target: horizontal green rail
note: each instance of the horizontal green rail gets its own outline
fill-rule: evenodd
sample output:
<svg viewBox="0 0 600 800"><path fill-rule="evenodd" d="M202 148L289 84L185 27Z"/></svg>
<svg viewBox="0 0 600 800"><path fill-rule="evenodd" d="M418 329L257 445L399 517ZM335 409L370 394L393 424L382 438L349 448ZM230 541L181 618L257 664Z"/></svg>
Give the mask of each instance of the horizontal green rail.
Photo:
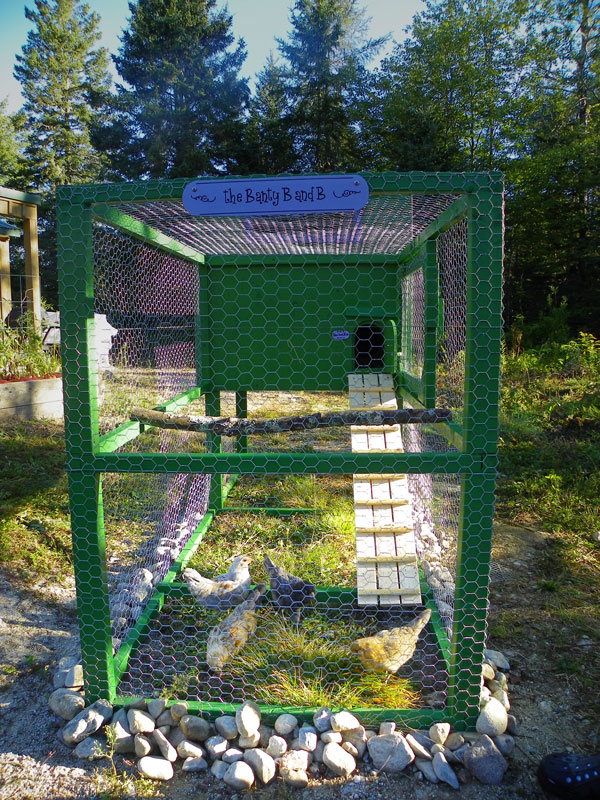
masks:
<svg viewBox="0 0 600 800"><path fill-rule="evenodd" d="M287 254L236 254L229 255L205 255L205 263L210 268L216 268L232 266L243 267L286 266L294 265L303 266L307 264L328 266L339 264L346 266L353 266L363 264L370 266L387 266L402 269L399 259L400 254L394 253L356 254L329 254L325 253Z"/></svg>
<svg viewBox="0 0 600 800"><path fill-rule="evenodd" d="M265 507L257 506L251 507L237 506L225 507L221 509L216 513L263 514L270 516L289 517L298 514L308 514L321 513L313 508L274 507Z"/></svg>
<svg viewBox="0 0 600 800"><path fill-rule="evenodd" d="M145 243L153 245L163 251L196 264L204 264L204 255L199 252L164 234L152 227L134 218L113 206L103 204L93 205L93 212L94 216Z"/></svg>
<svg viewBox="0 0 600 800"><path fill-rule="evenodd" d="M110 453L94 455L89 461L72 457L70 461L71 469L91 470L97 472L139 472L224 474L228 473L251 474L346 474L385 473L390 474L439 472L443 473L480 472L482 465L482 454L424 452L416 453L343 453L337 452L315 453L142 453Z"/></svg>
<svg viewBox="0 0 600 800"><path fill-rule="evenodd" d="M152 426L144 424L143 425L136 421L131 421L125 423L110 431L100 437L97 452L100 453L108 453L113 452L139 436L142 431ZM194 388L178 395L166 402L155 406L153 410L164 412L170 412L175 411L187 405L202 396L204 390L200 387L194 387Z"/></svg>

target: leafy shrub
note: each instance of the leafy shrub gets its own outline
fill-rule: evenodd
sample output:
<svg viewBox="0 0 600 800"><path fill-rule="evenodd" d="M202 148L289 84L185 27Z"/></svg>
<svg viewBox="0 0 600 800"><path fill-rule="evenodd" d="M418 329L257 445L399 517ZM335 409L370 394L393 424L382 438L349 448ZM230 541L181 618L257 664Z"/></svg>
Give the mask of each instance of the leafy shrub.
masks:
<svg viewBox="0 0 600 800"><path fill-rule="evenodd" d="M55 350L48 352L43 349L42 338L36 330L32 313L28 312L21 317L17 328L11 328L0 322L0 380L11 380L30 377L42 377L59 372L61 367L60 357Z"/></svg>

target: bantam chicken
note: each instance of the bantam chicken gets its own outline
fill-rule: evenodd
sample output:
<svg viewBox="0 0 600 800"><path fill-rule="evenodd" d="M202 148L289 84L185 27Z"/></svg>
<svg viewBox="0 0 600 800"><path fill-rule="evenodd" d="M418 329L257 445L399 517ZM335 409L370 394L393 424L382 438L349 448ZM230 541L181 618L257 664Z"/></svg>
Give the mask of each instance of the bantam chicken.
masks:
<svg viewBox="0 0 600 800"><path fill-rule="evenodd" d="M296 625L299 625L302 610L305 606L313 604L316 597L316 587L300 578L289 573L284 569L274 564L268 555L264 555L264 562L271 581L270 585L272 601L277 608L291 611L292 619Z"/></svg>
<svg viewBox="0 0 600 800"><path fill-rule="evenodd" d="M256 586L244 602L237 606L228 616L223 619L210 631L207 642L206 655L207 664L212 670L221 671L224 665L234 657L244 646L256 629L256 607L266 590L266 584L262 583Z"/></svg>
<svg viewBox="0 0 600 800"><path fill-rule="evenodd" d="M182 576L195 600L202 605L209 608L229 608L237 605L247 597L250 589L250 576L248 566L251 561L250 556L244 555L234 559L228 572L217 576L213 579L204 577L196 570L188 568L183 571Z"/></svg>
<svg viewBox="0 0 600 800"><path fill-rule="evenodd" d="M431 609L425 609L413 622L408 625L378 632L376 635L359 639L352 643L350 651L357 654L365 670L379 673L386 672L394 673L411 659L415 651L419 635L431 617Z"/></svg>

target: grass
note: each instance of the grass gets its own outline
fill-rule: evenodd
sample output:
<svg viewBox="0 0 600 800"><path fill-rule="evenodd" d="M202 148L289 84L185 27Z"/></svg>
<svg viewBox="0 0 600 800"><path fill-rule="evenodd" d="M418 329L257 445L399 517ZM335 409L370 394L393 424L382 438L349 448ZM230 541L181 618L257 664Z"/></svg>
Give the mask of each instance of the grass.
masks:
<svg viewBox="0 0 600 800"><path fill-rule="evenodd" d="M217 680L220 686L242 687L246 696L263 703L308 708L327 706L333 709L374 707L389 708L410 708L415 706L419 698L418 691L408 679L394 675L366 673L357 657L349 649L353 640L373 632L368 621L359 622L342 615L339 610L319 608L305 613L298 628L286 617L266 606L258 611L257 633L218 676L206 677L194 669L175 675L163 697L206 697L212 681ZM188 642L186 649L194 652L200 661L204 660L206 633L220 617L219 613L199 608L192 603L163 608L164 627L173 633L177 614L185 625Z"/></svg>

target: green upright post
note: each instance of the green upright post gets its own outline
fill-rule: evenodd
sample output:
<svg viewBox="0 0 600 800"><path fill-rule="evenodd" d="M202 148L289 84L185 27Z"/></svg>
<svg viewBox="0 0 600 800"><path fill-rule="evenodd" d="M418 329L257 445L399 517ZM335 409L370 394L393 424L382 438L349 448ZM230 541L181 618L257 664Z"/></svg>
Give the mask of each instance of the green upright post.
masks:
<svg viewBox="0 0 600 800"><path fill-rule="evenodd" d="M77 592L77 600L86 695L88 703L100 698L111 699L115 690L106 566L102 500L100 477L94 469L94 455L99 443L97 408L97 373L91 357L95 349L94 330L94 293L92 223L90 206L77 198L77 188L61 187L58 191L58 228L59 276L61 299L61 341L67 465L69 476L73 553Z"/></svg>
<svg viewBox="0 0 600 800"><path fill-rule="evenodd" d="M437 261L437 238L426 241L425 248L425 257L423 270L424 288L424 360L422 377L423 385L423 403L426 408L434 408L436 404L437 385L437 337L439 294L439 277Z"/></svg>
<svg viewBox="0 0 600 800"><path fill-rule="evenodd" d="M220 511L223 507L223 474L219 473L215 473L211 475L211 482L209 496L209 509L212 511ZM210 416L219 416L221 412L220 403L220 394L219 390L210 390L205 393L206 414ZM207 436L207 452L216 453L222 453L222 446L221 437L217 435L208 433Z"/></svg>
<svg viewBox="0 0 600 800"><path fill-rule="evenodd" d="M239 418L247 418L248 410L247 395L247 391L240 391L235 393L236 411L236 416ZM247 452L248 436L238 436L236 439L236 452L243 453Z"/></svg>
<svg viewBox="0 0 600 800"><path fill-rule="evenodd" d="M501 320L501 295L503 224L502 182L500 175L477 177L478 184L472 191L473 204L468 213L467 288L465 366L464 435L464 451L475 457L474 468L462 478L460 523L458 547L451 667L449 685L449 703L455 724L473 728L479 709L480 681L485 642L497 454L497 433Z"/></svg>

